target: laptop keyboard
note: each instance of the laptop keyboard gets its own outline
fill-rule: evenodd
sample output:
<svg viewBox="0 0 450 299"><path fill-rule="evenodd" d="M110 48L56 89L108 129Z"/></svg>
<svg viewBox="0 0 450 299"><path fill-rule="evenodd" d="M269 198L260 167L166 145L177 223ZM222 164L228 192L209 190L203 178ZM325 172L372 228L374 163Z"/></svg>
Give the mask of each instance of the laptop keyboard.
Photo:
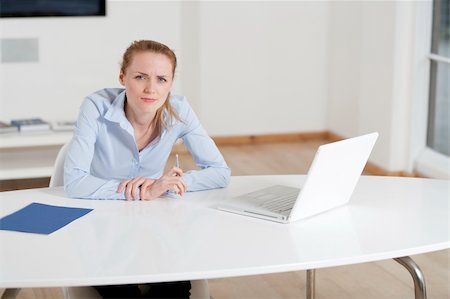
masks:
<svg viewBox="0 0 450 299"><path fill-rule="evenodd" d="M296 199L297 198L297 194L293 195L290 195L278 196L261 204L260 203L260 207L267 209L273 212L283 212L288 211L292 209Z"/></svg>
<svg viewBox="0 0 450 299"><path fill-rule="evenodd" d="M275 185L277 186L273 186L243 195L248 199L250 198L253 203L260 208L268 210L275 213L282 213L291 210L298 196L300 189L286 186Z"/></svg>

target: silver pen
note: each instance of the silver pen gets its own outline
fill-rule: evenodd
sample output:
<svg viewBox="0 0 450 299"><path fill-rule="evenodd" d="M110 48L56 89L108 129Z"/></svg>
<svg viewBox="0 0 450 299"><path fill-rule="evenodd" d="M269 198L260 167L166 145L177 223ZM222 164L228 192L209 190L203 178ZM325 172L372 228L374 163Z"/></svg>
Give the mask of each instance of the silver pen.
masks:
<svg viewBox="0 0 450 299"><path fill-rule="evenodd" d="M179 156L177 153L175 156L176 161L175 159L175 167L180 168Z"/></svg>
<svg viewBox="0 0 450 299"><path fill-rule="evenodd" d="M179 156L177 153L175 156L175 167L179 168L180 166ZM175 198L181 198L181 195L172 190L167 193L170 195L175 196ZM176 174L175 176L177 176Z"/></svg>

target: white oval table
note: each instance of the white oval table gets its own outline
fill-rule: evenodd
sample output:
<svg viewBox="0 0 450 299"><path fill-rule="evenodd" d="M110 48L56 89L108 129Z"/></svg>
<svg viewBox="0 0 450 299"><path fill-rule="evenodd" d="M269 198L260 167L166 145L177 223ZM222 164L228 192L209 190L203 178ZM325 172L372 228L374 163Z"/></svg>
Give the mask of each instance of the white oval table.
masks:
<svg viewBox="0 0 450 299"><path fill-rule="evenodd" d="M204 279L304 270L308 270L307 298L314 298L314 269L389 259L394 259L406 267L414 278L416 298L426 298L425 282L420 270L408 256L449 248L449 181L411 178L361 176L349 204L314 217L289 224L281 224L220 211L215 208L218 203L234 196L276 184L300 187L306 176L281 175L277 176L252 176L232 177L230 185L225 189L188 193L182 199L162 198L151 202L71 199L65 197L62 188L33 189L0 193L0 218L34 202L73 207L94 208L92 212L49 235L45 235L0 231L0 287L9 289L2 297L14 295L16 289L27 287L59 287L122 284Z"/></svg>

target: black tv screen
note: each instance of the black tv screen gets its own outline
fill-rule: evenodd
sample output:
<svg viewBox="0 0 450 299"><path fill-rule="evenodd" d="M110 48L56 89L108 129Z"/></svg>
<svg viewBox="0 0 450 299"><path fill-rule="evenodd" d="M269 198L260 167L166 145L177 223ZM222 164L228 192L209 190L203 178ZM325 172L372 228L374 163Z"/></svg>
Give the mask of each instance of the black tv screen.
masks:
<svg viewBox="0 0 450 299"><path fill-rule="evenodd" d="M37 17L60 16L106 16L106 0L0 0L0 17L4 18L11 17Z"/></svg>

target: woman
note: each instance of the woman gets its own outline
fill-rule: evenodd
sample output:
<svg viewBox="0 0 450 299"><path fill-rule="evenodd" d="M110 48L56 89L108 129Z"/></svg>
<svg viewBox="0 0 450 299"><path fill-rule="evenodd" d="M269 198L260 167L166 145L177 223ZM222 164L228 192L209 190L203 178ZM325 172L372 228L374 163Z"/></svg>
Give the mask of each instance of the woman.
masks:
<svg viewBox="0 0 450 299"><path fill-rule="evenodd" d="M155 41L141 40L132 43L123 55L119 79L124 88L103 89L88 96L82 104L73 137L67 155L64 168L64 184L67 195L75 198L102 199L152 200L157 198L169 191L182 195L186 192L225 187L228 183L230 176L230 170L218 149L200 123L185 97L170 95L177 63L175 54L166 46ZM175 141L181 137L200 170L184 172L175 166L163 173L168 158ZM128 288L132 288L136 291L137 286L117 286L97 288L103 296L108 297L108 293L112 287L112 296L118 297L117 288L124 288L126 297L134 296ZM186 289L186 282L181 282L182 289ZM173 289L175 284L171 283L168 289Z"/></svg>

